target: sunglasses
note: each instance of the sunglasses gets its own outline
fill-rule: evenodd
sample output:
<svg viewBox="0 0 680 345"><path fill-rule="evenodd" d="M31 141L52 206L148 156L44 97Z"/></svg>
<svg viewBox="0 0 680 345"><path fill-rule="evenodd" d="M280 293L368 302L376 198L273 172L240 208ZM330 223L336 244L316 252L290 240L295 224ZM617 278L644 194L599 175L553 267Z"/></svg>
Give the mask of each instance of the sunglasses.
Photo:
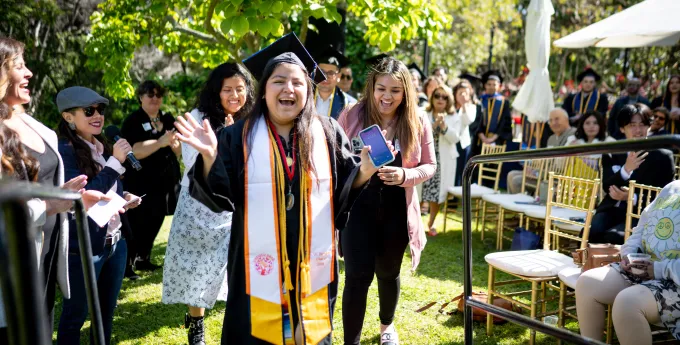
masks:
<svg viewBox="0 0 680 345"><path fill-rule="evenodd" d="M342 74L341 75L341 79L344 80L351 80L353 79L352 75Z"/></svg>
<svg viewBox="0 0 680 345"><path fill-rule="evenodd" d="M146 94L148 98L153 98L155 97L160 99L161 98L164 96L163 93L159 93L149 92Z"/></svg>
<svg viewBox="0 0 680 345"><path fill-rule="evenodd" d="M663 116L655 116L651 117L651 120L654 121L658 120L661 121L665 122L666 120L667 119Z"/></svg>
<svg viewBox="0 0 680 345"><path fill-rule="evenodd" d="M105 116L106 110L106 106L103 104L96 106L82 107L83 111L86 117L92 117L95 113L96 110L101 116Z"/></svg>
<svg viewBox="0 0 680 345"><path fill-rule="evenodd" d="M448 100L448 95L436 94L434 94L434 98L440 100Z"/></svg>

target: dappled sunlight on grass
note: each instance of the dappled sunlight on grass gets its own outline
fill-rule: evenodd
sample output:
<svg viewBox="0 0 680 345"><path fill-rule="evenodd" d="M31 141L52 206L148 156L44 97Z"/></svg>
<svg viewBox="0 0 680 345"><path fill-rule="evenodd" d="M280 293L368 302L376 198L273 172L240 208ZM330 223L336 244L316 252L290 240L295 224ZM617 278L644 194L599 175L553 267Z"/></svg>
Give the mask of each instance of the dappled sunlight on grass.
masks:
<svg viewBox="0 0 680 345"><path fill-rule="evenodd" d="M410 254L406 250L401 269L401 293L395 321L402 345L463 344L463 320L461 312L448 316L437 312L440 306L463 291L463 252L461 222L448 221L448 231L442 232L443 218L441 214L436 223L440 235L428 238L428 243L422 255L421 262L416 274L410 273ZM186 344L187 338L183 323L186 307L182 305L167 305L161 303L162 282L162 269L155 272L139 272L143 279L133 282L125 279L114 321L112 343L125 345ZM528 342L529 332L521 327L512 324L498 325L494 328L494 337L487 337L485 324L475 324L475 344L523 344ZM481 242L480 232L473 232L473 289L477 291L486 290L488 269L483 256L491 251L495 244L487 239L495 235L490 232L485 234L487 241ZM379 301L375 279L369 290L367 309L362 336L362 344L379 344ZM225 308L225 302L218 302L213 310L208 310L205 321L207 345L219 344ZM344 285L344 262L340 259L340 271L339 294L335 309L333 343L342 345L342 292ZM168 216L158 237L153 253L153 262L159 264L163 262L171 220ZM88 344L89 320L81 332L81 344ZM556 344L555 340L539 334L537 338L537 344ZM421 314L414 311L430 302L437 302L433 307ZM568 326L573 332L579 329L572 321ZM447 306L446 311L455 310L457 303ZM57 323L60 311L57 305Z"/></svg>

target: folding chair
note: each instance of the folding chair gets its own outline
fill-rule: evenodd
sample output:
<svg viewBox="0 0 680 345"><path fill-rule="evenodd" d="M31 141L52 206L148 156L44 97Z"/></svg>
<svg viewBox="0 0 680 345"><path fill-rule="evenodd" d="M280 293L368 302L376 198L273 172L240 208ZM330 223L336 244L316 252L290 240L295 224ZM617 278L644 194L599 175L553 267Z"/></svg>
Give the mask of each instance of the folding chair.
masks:
<svg viewBox="0 0 680 345"><path fill-rule="evenodd" d="M472 210L474 213L473 219L477 219L477 230L480 224L480 218L482 225L482 241L484 238L484 224L487 217L486 212L487 211L486 204L482 199L482 195L498 193L498 188L502 166L502 163L487 163L483 164L479 164L478 173L478 182L471 184L471 197L474 204ZM462 198L462 186L449 187L444 207L444 231L446 231L449 198L453 196L458 198ZM481 155L502 153L506 150L506 145L495 145L483 144ZM490 181L494 185L493 189L482 185L484 181ZM481 209L481 217L478 215Z"/></svg>
<svg viewBox="0 0 680 345"><path fill-rule="evenodd" d="M485 256L485 260L489 265L488 289L489 303L496 297L500 297L522 308L530 311L530 317L536 319L550 315L558 314L560 311L547 311L547 302L555 300L555 296L547 299L547 289L558 291L559 287L553 284L558 280L558 272L566 268L575 267L572 257L559 252L561 239L580 241L580 247L584 249L587 244L594 209L596 204L597 194L592 192L599 189L600 179L590 180L558 175L550 171L548 182L548 193L544 224L543 249L535 250L512 251L491 253ZM500 286L512 285L519 283L531 283L531 290L508 293L503 293L495 289ZM561 229L565 224L584 228L582 237L565 232ZM518 279L496 282L495 271L501 271ZM578 212L584 215L584 221L579 221L569 219L571 213L564 210ZM524 303L512 298L530 293L531 304ZM487 335L491 336L493 328L493 316L487 315ZM535 344L535 331L531 331L530 340L531 345Z"/></svg>

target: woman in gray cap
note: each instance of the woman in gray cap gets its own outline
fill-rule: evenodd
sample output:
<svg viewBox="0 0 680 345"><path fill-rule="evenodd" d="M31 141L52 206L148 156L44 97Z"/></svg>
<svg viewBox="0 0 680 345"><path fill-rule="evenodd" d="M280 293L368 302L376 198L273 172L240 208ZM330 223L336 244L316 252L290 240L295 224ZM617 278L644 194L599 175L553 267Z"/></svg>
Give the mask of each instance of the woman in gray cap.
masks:
<svg viewBox="0 0 680 345"><path fill-rule="evenodd" d="M133 208L141 204L141 198L123 191L123 185L120 176L126 171L122 164L133 147L124 139L119 139L111 148L101 134L109 101L89 88L75 86L60 91L55 99L62 118L58 126L59 142L59 152L62 157L66 179L83 174L89 178L85 190L95 190L103 193L114 192L128 201L125 208ZM106 224L99 224L89 217L90 239L104 330L106 344L110 343L113 315L121 287L126 265L127 253L126 237L130 237L129 230L123 221L124 214L114 214ZM70 242L68 243L69 263L69 278L71 285L71 299L64 300L57 338L57 344L79 344L80 330L86 320L88 312L83 270L77 238L75 218L69 213Z"/></svg>

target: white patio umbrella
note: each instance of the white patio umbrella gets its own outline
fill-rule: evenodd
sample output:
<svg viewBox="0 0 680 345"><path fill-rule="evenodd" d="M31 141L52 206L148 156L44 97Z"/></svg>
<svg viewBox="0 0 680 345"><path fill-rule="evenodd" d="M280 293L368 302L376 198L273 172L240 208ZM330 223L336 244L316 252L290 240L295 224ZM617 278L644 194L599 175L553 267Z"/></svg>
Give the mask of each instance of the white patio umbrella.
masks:
<svg viewBox="0 0 680 345"><path fill-rule="evenodd" d="M526 54L530 71L512 105L517 110L527 115L529 121L533 123L538 122L546 122L549 116L549 112L554 106L553 96L550 84L548 66L550 51L550 29L551 17L555 12L550 0L531 0L528 10L525 43Z"/></svg>
<svg viewBox="0 0 680 345"><path fill-rule="evenodd" d="M647 0L630 7L607 18L557 40L553 43L558 47L569 48L581 48L593 46L597 47L628 48L651 46L673 46L680 40L680 20L677 19L680 12L680 0Z"/></svg>

